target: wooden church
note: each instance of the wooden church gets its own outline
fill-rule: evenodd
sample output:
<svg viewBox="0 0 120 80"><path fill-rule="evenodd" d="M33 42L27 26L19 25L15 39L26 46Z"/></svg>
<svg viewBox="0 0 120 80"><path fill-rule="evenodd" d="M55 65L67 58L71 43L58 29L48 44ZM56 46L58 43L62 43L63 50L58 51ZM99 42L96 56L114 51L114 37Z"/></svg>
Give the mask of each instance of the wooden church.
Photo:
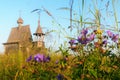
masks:
<svg viewBox="0 0 120 80"><path fill-rule="evenodd" d="M23 50L27 50L31 48L29 47L33 47L44 48L45 47L44 42L44 35L46 34L44 34L40 25L40 18L38 21L38 26L35 33L33 35L35 36L35 40L32 39L32 37L30 29L30 25L23 25L23 21L24 22L22 18L20 16L18 20L17 19L18 26L13 28L12 28L7 41L8 42L4 43L3 44L5 48L5 53L9 53L13 51Z"/></svg>

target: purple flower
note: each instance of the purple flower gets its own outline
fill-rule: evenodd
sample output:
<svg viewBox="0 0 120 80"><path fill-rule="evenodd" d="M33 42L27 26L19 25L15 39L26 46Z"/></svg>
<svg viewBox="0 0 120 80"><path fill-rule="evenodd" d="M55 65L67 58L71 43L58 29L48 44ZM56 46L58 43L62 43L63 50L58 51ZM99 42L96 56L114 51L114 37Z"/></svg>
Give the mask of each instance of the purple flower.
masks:
<svg viewBox="0 0 120 80"><path fill-rule="evenodd" d="M95 35L93 32L89 37L89 41L95 40L94 39Z"/></svg>
<svg viewBox="0 0 120 80"><path fill-rule="evenodd" d="M32 60L32 55L28 57L26 61L28 62Z"/></svg>
<svg viewBox="0 0 120 80"><path fill-rule="evenodd" d="M107 31L108 36L111 38L112 38L114 34L110 31Z"/></svg>
<svg viewBox="0 0 120 80"><path fill-rule="evenodd" d="M51 58L49 57L51 56L47 56L45 59L46 62L49 62Z"/></svg>
<svg viewBox="0 0 120 80"><path fill-rule="evenodd" d="M105 40L101 43L104 44L106 45L107 44L107 40Z"/></svg>
<svg viewBox="0 0 120 80"><path fill-rule="evenodd" d="M82 44L87 44L89 41L89 39L83 36L78 36L78 42Z"/></svg>
<svg viewBox="0 0 120 80"><path fill-rule="evenodd" d="M57 76L57 80L63 80L64 77L62 76L64 75L58 74Z"/></svg>
<svg viewBox="0 0 120 80"><path fill-rule="evenodd" d="M42 54L37 54L34 56L34 60L38 62L40 62L45 61L45 56Z"/></svg>
<svg viewBox="0 0 120 80"><path fill-rule="evenodd" d="M79 42L76 40L71 40L69 41L70 45L77 44Z"/></svg>
<svg viewBox="0 0 120 80"><path fill-rule="evenodd" d="M81 32L82 35L86 35L88 32L88 30L87 29L83 29Z"/></svg>
<svg viewBox="0 0 120 80"><path fill-rule="evenodd" d="M114 34L110 31L107 31L108 36L110 37L112 41L117 42L119 38L119 34Z"/></svg>
<svg viewBox="0 0 120 80"><path fill-rule="evenodd" d="M117 42L119 38L119 34L115 34L117 35L113 34L112 40L115 42Z"/></svg>

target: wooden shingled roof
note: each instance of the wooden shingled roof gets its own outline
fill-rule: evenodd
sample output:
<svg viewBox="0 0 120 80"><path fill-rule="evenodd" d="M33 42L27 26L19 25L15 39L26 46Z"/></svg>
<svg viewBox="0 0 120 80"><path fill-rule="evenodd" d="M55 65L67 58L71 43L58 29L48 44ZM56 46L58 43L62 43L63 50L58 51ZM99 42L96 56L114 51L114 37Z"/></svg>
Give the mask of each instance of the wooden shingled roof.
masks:
<svg viewBox="0 0 120 80"><path fill-rule="evenodd" d="M24 41L28 41L31 37L31 33L29 25L25 25L27 26L24 26L12 28L11 32L7 41L7 43L11 43Z"/></svg>

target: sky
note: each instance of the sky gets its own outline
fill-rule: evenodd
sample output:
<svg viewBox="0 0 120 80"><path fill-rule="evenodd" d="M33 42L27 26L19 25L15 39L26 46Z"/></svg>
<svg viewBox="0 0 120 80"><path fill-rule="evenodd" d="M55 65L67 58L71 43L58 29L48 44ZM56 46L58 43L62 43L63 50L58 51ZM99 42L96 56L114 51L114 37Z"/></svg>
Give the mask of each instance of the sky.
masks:
<svg viewBox="0 0 120 80"><path fill-rule="evenodd" d="M32 13L30 12L36 9L42 9L42 7L43 7L49 11L52 15L53 17L54 15L54 20L47 14L43 11L41 11L40 16L40 23L42 27L44 32L51 31L49 30L54 30L56 31L50 34L45 37L46 38L45 40L46 44L44 44L48 47L58 47L63 43L65 39L62 39L68 35L70 36L74 36L76 33L76 31L72 32L69 32L68 27L70 22L69 21L69 10L62 10L59 8L64 7L70 7L69 2L71 0L0 0L0 36L0 52L2 52L4 51L4 47L2 43L8 42L7 41L8 37L10 33L12 27L16 27L18 26L17 21L20 16L21 16L24 21L24 24L22 25L30 25L31 33L33 34L36 30L38 23L38 15L36 12ZM73 16L75 20L76 19L79 20L81 14L84 18L85 19L90 18L94 18L93 14L90 13L90 10L94 12L94 8L95 10L93 3L94 0L85 0L84 10L82 12L82 7L81 9L82 4L81 1L83 0L74 0L74 8L73 13L75 13L77 14ZM107 20L101 20L102 23L106 25L110 24L114 26L114 18L111 15L113 14L109 14L109 16L107 16L105 11L106 9L105 7L108 1L110 5L108 9L109 11L113 11L112 8L111 4L112 4L111 0L98 0L97 5L98 9L101 9L101 13L104 17L102 18L107 18ZM59 36L60 34L64 35L64 37ZM120 10L116 9L117 12L119 13ZM61 26L58 26L57 23L61 24ZM117 7L119 6L114 5ZM119 16L119 14L116 15ZM62 30L64 30L63 31L59 31ZM64 32L65 29L66 32ZM105 2L100 2L103 1ZM112 18L113 20L111 20ZM34 39L34 36L33 37ZM60 37L62 38L59 38Z"/></svg>
<svg viewBox="0 0 120 80"><path fill-rule="evenodd" d="M33 34L36 30L38 23L38 14L36 12L32 13L30 12L33 11L35 9L42 9L42 7L46 8L52 15L54 15L58 22L61 16L59 15L67 15L67 13L62 13L61 11L57 10L58 8L63 7L69 6L69 0L53 0L55 1L49 0L0 0L0 11L1 9L0 18L0 29L1 27L0 32L0 52L3 52L4 50L4 46L1 44L6 42L10 33L12 27L14 27L18 26L17 22L17 18L18 19L20 15L24 21L24 24L22 25L28 25L28 24L30 25L31 33ZM40 18L40 23L42 28L43 26L43 31L46 32L48 31L53 30L57 27L53 26L54 25L52 21L54 20L48 15L44 12L41 12ZM54 37L56 36L48 35L47 38L52 38L48 40L47 41L46 46L49 46L53 44L53 42L50 42L55 40Z"/></svg>

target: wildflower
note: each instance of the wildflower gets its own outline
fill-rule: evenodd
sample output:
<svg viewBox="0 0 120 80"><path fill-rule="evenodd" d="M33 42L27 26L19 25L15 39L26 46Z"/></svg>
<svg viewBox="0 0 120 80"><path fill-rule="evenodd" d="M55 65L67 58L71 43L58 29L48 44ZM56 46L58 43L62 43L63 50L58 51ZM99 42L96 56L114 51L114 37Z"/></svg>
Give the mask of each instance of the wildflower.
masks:
<svg viewBox="0 0 120 80"><path fill-rule="evenodd" d="M88 32L88 30L87 29L83 29L81 32L82 35L86 35Z"/></svg>
<svg viewBox="0 0 120 80"><path fill-rule="evenodd" d="M100 29L96 29L98 30L94 30L95 34L102 34L104 32Z"/></svg>
<svg viewBox="0 0 120 80"><path fill-rule="evenodd" d="M86 44L93 40L94 40L95 34L93 33L91 33L91 35L87 37L85 36L87 35L78 36L78 39L77 39L79 43L84 44Z"/></svg>
<svg viewBox="0 0 120 80"><path fill-rule="evenodd" d="M68 47L72 50L76 49L78 42L77 40L70 40L69 43L70 43L70 47Z"/></svg>
<svg viewBox="0 0 120 80"><path fill-rule="evenodd" d="M49 62L51 58L49 57L51 56L47 56L45 59L46 62Z"/></svg>
<svg viewBox="0 0 120 80"><path fill-rule="evenodd" d="M95 40L94 39L95 35L93 32L89 37L89 41Z"/></svg>
<svg viewBox="0 0 120 80"><path fill-rule="evenodd" d="M117 42L119 38L119 34L114 34L110 31L107 31L108 36L110 37L112 41Z"/></svg>
<svg viewBox="0 0 120 80"><path fill-rule="evenodd" d="M107 44L107 40L105 40L101 43L104 44L106 45Z"/></svg>
<svg viewBox="0 0 120 80"><path fill-rule="evenodd" d="M117 42L119 38L119 34L115 34L117 35L113 34L112 41Z"/></svg>
<svg viewBox="0 0 120 80"><path fill-rule="evenodd" d="M70 45L77 44L79 42L76 40L71 40L69 41Z"/></svg>
<svg viewBox="0 0 120 80"><path fill-rule="evenodd" d="M28 57L26 61L28 62L32 60L32 55Z"/></svg>
<svg viewBox="0 0 120 80"><path fill-rule="evenodd" d="M38 62L45 61L45 56L42 54L37 54L34 56L34 60Z"/></svg>
<svg viewBox="0 0 120 80"><path fill-rule="evenodd" d="M108 36L111 38L113 37L113 33L111 31L107 31Z"/></svg>
<svg viewBox="0 0 120 80"><path fill-rule="evenodd" d="M102 34L104 32L102 30L98 29L97 32L98 34Z"/></svg>
<svg viewBox="0 0 120 80"><path fill-rule="evenodd" d="M72 50L76 50L77 49L77 45L71 45L69 48Z"/></svg>
<svg viewBox="0 0 120 80"><path fill-rule="evenodd" d="M58 74L57 76L57 80L63 80L64 77L62 76L64 75Z"/></svg>
<svg viewBox="0 0 120 80"><path fill-rule="evenodd" d="M78 36L78 42L82 44L87 44L89 42L89 38L87 38L83 36Z"/></svg>

